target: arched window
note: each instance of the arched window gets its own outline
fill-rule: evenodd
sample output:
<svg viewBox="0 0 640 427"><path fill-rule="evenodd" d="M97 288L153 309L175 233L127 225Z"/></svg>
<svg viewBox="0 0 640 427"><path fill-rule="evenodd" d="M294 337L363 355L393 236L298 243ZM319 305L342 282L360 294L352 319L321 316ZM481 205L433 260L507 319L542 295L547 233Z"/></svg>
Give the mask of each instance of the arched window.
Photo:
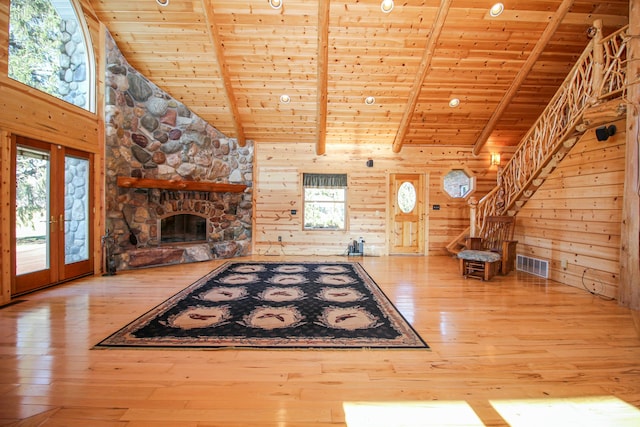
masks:
<svg viewBox="0 0 640 427"><path fill-rule="evenodd" d="M95 83L95 67L86 26L75 0L11 0L10 9L9 52L9 77L22 83L89 111L95 111L94 93Z"/></svg>

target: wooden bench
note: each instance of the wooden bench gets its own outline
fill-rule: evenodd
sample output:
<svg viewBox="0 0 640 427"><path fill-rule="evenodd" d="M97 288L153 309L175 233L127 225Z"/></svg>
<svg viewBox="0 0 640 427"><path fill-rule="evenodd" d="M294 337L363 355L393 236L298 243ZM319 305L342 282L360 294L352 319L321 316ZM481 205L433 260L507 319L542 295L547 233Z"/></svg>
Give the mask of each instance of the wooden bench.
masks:
<svg viewBox="0 0 640 427"><path fill-rule="evenodd" d="M513 240L515 217L511 216L491 216L486 218L481 237L468 237L465 249L456 254L460 262L460 269L464 277L471 277L483 280L489 280L497 274L507 275L513 270L517 241Z"/></svg>

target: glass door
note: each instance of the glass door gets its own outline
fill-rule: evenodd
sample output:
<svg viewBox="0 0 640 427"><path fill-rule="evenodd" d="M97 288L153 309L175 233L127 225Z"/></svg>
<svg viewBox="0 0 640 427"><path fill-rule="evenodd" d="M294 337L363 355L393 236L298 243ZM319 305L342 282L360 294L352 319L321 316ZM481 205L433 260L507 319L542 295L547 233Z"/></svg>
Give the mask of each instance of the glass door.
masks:
<svg viewBox="0 0 640 427"><path fill-rule="evenodd" d="M91 222L91 159L89 154L22 137L16 137L14 147L15 192L14 196L15 214L12 219L14 226L15 281L11 293L16 295L92 273Z"/></svg>

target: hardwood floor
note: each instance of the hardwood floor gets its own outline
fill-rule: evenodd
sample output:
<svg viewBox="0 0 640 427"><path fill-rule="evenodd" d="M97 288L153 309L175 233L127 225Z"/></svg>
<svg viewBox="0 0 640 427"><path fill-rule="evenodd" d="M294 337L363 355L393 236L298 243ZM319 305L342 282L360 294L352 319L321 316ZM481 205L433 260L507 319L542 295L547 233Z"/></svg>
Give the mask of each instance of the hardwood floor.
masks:
<svg viewBox="0 0 640 427"><path fill-rule="evenodd" d="M124 349L92 350L93 345L208 272L221 261L122 272L110 277L91 277L21 297L23 301L0 309L0 426L226 426L452 426L504 426L557 425L640 426L640 337L634 325L635 313L584 291L516 272L484 282L459 277L456 261L447 257L367 257L357 259L430 346L432 350L212 350L152 350ZM301 260L294 257L266 257L270 260Z"/></svg>

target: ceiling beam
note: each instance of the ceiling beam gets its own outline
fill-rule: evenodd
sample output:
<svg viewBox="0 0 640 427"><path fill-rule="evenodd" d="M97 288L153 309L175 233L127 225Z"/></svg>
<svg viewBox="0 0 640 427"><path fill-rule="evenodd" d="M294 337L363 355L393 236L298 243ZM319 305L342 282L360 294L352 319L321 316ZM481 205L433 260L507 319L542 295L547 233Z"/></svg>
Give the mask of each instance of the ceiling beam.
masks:
<svg viewBox="0 0 640 427"><path fill-rule="evenodd" d="M474 144L472 151L473 155L477 156L488 140L490 135L494 130L502 115L513 99L516 95L522 84L541 55L552 37L573 4L574 0L564 0L551 19L522 68L519 71L516 77L496 108Z"/></svg>
<svg viewBox="0 0 640 427"><path fill-rule="evenodd" d="M436 45L441 33L448 13L451 6L452 0L441 0L437 15L435 20L417 72L412 86L410 90L410 96L392 146L393 153L400 152L404 140L416 108L423 83L430 68L432 58L436 48Z"/></svg>
<svg viewBox="0 0 640 427"><path fill-rule="evenodd" d="M328 102L327 96L328 88L328 49L330 10L330 0L320 0L318 3L318 50L317 73L317 130L316 135L317 139L316 146L316 154L321 155L325 153L326 149L327 118Z"/></svg>
<svg viewBox="0 0 640 427"><path fill-rule="evenodd" d="M205 13L205 18L210 42L214 49L217 61L219 72L222 78L225 92L226 102L231 112L234 129L239 146L243 147L247 144L241 119L229 73L226 65L223 46L220 42L220 38L214 16L212 0L202 0L202 6Z"/></svg>

